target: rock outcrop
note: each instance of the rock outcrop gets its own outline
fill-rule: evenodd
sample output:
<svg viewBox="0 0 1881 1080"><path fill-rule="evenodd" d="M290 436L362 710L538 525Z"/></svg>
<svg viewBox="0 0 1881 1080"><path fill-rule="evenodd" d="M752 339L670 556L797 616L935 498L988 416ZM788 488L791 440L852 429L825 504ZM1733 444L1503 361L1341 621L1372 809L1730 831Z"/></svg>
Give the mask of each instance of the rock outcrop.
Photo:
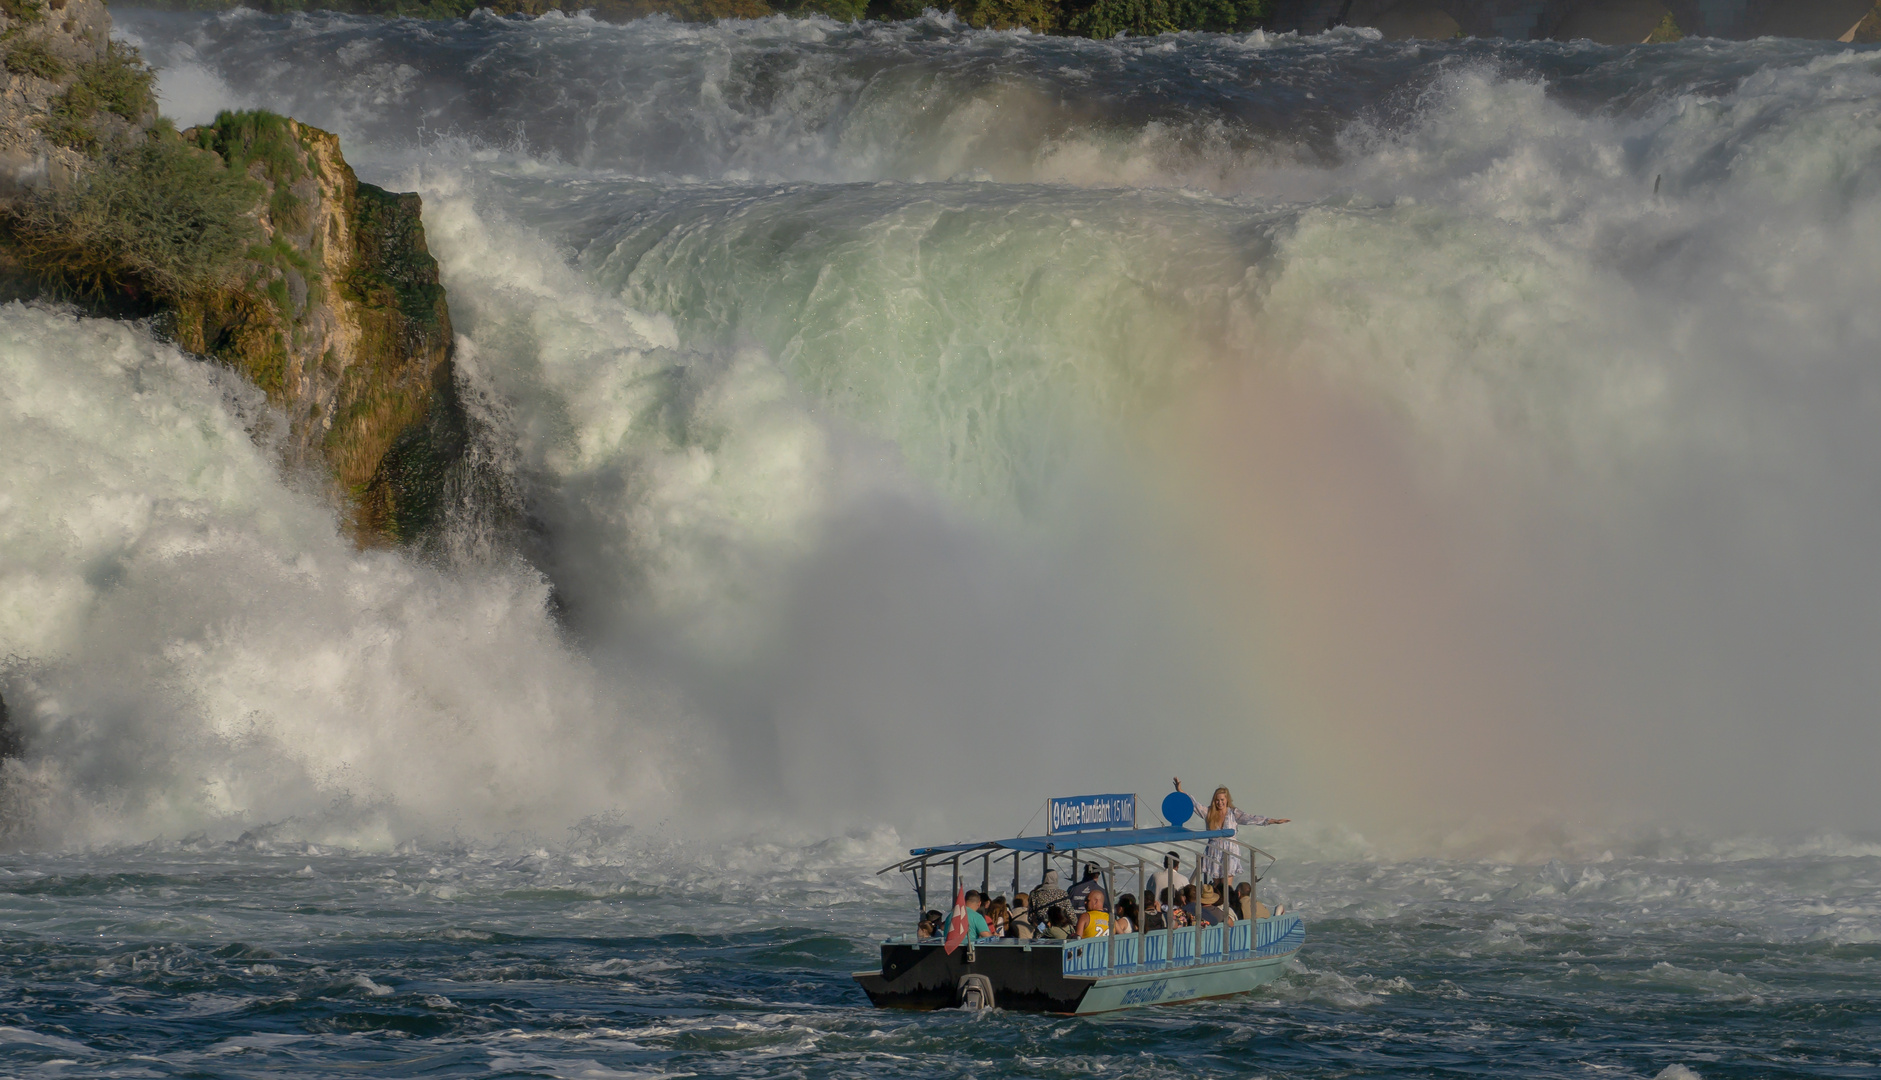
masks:
<svg viewBox="0 0 1881 1080"><path fill-rule="evenodd" d="M1869 44L1881 42L1881 3L1866 12L1861 19L1842 34L1837 40L1847 43Z"/></svg>
<svg viewBox="0 0 1881 1080"><path fill-rule="evenodd" d="M0 696L0 759L21 757L23 753L23 745L19 734L13 726L4 698Z"/></svg>
<svg viewBox="0 0 1881 1080"><path fill-rule="evenodd" d="M98 314L147 318L187 351L222 362L249 377L287 417L286 466L324 471L359 543L410 541L437 517L448 472L467 442L462 413L453 395L449 314L435 261L426 248L418 195L392 193L359 181L330 133L263 112L224 113L211 125L179 133L156 113L151 73L132 49L109 39L110 19L98 0L0 0L0 57L7 75L0 101L0 299L55 297Z"/></svg>
<svg viewBox="0 0 1881 1080"><path fill-rule="evenodd" d="M134 116L118 116L103 99L114 88L98 86L97 72L112 69L114 47L110 39L110 19L101 0L0 0L0 63L4 63L5 89L0 94L0 196L69 180L86 166L85 138L69 138L77 124L109 125L121 134L142 126L147 112L154 121L154 110L139 102Z"/></svg>
<svg viewBox="0 0 1881 1080"><path fill-rule="evenodd" d="M214 153L262 187L256 217L261 235L229 284L187 297L164 314L163 325L185 349L220 360L248 375L289 418L289 464L325 464L352 509L359 539L411 540L433 520L449 463L461 453L464 434L452 388L451 325L437 264L426 248L418 195L392 193L359 181L342 156L337 136L282 117L252 112L222 115L213 125L183 133L184 139Z"/></svg>

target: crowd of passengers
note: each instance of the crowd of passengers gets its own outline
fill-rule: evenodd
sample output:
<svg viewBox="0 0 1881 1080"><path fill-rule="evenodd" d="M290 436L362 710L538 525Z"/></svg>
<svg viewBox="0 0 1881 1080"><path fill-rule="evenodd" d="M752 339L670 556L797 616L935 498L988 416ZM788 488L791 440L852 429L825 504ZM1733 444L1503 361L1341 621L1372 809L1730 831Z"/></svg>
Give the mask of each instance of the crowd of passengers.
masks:
<svg viewBox="0 0 1881 1080"><path fill-rule="evenodd" d="M1267 905L1254 902L1251 883L1243 882L1230 889L1224 879L1198 887L1179 871L1180 857L1173 851L1166 854L1162 870L1150 875L1149 887L1141 896L1125 893L1111 906L1096 865L1087 866L1083 879L1067 890L1060 887L1058 870L1046 869L1040 885L1029 893L1017 893L1010 902L1003 894L989 899L977 889L965 892L969 938L1074 939L1222 924L1270 916ZM928 910L917 927L921 939L945 936L947 919L941 911Z"/></svg>
<svg viewBox="0 0 1881 1080"><path fill-rule="evenodd" d="M1057 870L1046 869L1041 884L1029 894L1019 893L1009 905L1003 896L988 901L979 890L965 892L969 938L999 937L1067 939L1221 924L1268 916L1267 906L1254 903L1251 884L1228 885L1241 875L1242 865L1231 837L1217 836L1209 839L1198 866L1199 888L1180 872L1177 852L1166 853L1162 869L1150 875L1140 903L1134 895L1122 895L1112 912L1095 864L1087 867L1084 878L1068 890L1059 888ZM1206 806L1191 796L1188 800L1211 834L1245 825L1263 826L1288 824L1289 819L1252 814L1238 809L1227 786L1217 787ZM946 917L931 909L920 919L919 934L924 938L943 936L946 931ZM1174 791L1185 794L1179 777L1173 779Z"/></svg>

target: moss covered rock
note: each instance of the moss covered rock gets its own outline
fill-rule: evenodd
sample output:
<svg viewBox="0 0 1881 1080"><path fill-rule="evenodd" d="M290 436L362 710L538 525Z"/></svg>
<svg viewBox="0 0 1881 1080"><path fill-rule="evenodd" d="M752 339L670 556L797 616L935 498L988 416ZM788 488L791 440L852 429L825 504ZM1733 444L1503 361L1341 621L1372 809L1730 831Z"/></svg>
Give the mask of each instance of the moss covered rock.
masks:
<svg viewBox="0 0 1881 1080"><path fill-rule="evenodd" d="M337 136L272 113L223 113L213 124L183 133L184 140L215 154L255 186L258 233L230 281L178 298L162 316L164 327L187 349L221 360L246 374L288 416L290 463L325 465L352 513L360 541L411 539L430 524L438 505L445 470L462 451L462 423L450 391L452 330L436 263L426 248L418 195L392 193L359 181L341 154Z"/></svg>
<svg viewBox="0 0 1881 1080"><path fill-rule="evenodd" d="M0 86L0 198L65 182L85 166L87 156L103 139L145 128L157 118L150 73L124 46L110 42L110 19L101 0L0 0L0 60L6 71Z"/></svg>
<svg viewBox="0 0 1881 1080"><path fill-rule="evenodd" d="M423 532L437 516L446 474L465 448L464 422L451 389L451 326L436 263L427 251L417 195L391 193L358 181L334 135L266 112L224 112L213 124L179 133L157 114L150 70L132 48L109 40L110 20L98 0L0 0L0 61L7 69L0 99L0 300L48 297L73 302L98 315L148 318L185 349L227 364L249 377L287 417L286 465L327 472L359 542L406 541Z"/></svg>

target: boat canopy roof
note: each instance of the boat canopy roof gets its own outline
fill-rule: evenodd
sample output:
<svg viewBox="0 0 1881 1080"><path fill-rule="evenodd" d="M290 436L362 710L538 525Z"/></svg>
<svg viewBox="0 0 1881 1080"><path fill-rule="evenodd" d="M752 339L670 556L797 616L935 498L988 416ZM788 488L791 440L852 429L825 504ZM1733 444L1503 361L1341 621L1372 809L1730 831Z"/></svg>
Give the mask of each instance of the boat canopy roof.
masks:
<svg viewBox="0 0 1881 1080"><path fill-rule="evenodd" d="M1095 849L1205 841L1210 839L1236 836L1235 829L1196 830L1173 826L1151 829L1108 830L1054 835L1027 836L987 841L974 841L910 849L910 856L925 858L940 855L987 850L1004 850L1028 853L1083 851Z"/></svg>

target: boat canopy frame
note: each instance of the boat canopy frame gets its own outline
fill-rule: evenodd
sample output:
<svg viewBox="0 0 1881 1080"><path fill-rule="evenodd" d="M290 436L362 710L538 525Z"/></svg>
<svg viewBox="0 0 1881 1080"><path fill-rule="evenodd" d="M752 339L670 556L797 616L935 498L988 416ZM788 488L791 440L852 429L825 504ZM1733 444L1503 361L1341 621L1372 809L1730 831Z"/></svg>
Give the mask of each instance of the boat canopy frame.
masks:
<svg viewBox="0 0 1881 1080"><path fill-rule="evenodd" d="M1078 880L1078 863L1101 865L1100 880L1108 898L1118 898L1126 891L1115 888L1118 877L1134 877L1138 895L1148 891L1149 875L1162 869L1167 851L1176 850L1181 868L1181 853L1193 852L1188 875L1192 883L1202 884L1201 865L1210 842L1224 838L1245 853L1244 866L1251 888L1250 911L1258 900L1259 881L1277 860L1274 855L1238 839L1235 829L1201 830L1169 825L1161 828L1104 830L965 842L910 849L910 857L878 870L878 876L892 872L910 875L920 912L928 911L929 870L943 865L952 869L953 892L959 892L962 863L981 862L981 894L990 896L993 862L1011 857L1013 894L1020 893L1023 865L1029 855L1040 856L1040 879L1055 859L1070 859L1071 873L1067 888ZM1231 878L1226 885L1233 891L1237 882Z"/></svg>

